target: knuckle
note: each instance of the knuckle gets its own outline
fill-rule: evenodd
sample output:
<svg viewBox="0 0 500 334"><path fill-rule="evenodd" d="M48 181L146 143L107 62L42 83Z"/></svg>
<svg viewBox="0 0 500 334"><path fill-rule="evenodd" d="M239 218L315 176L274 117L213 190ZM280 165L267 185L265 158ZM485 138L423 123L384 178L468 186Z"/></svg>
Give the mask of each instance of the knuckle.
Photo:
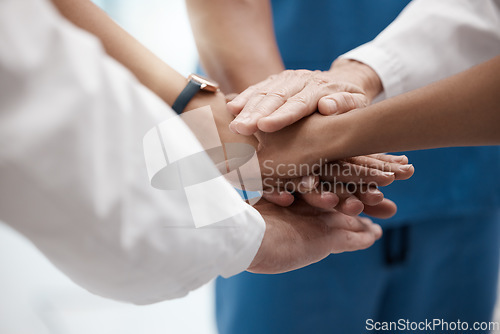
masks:
<svg viewBox="0 0 500 334"><path fill-rule="evenodd" d="M347 105L351 108L356 108L358 104L356 99L353 94L350 93L346 93L345 96L346 102L347 100Z"/></svg>
<svg viewBox="0 0 500 334"><path fill-rule="evenodd" d="M292 103L299 106L300 107L306 107L308 106L308 102L306 98L304 96L298 95L300 96L294 96L288 99L288 102Z"/></svg>
<svg viewBox="0 0 500 334"><path fill-rule="evenodd" d="M263 106L257 105L252 111L252 113L259 115L260 115L264 116L268 114L268 109Z"/></svg>
<svg viewBox="0 0 500 334"><path fill-rule="evenodd" d="M383 162L383 171L386 171L391 172L392 168L390 167L392 167L390 163L388 162Z"/></svg>
<svg viewBox="0 0 500 334"><path fill-rule="evenodd" d="M283 102L285 101L287 97L287 93L286 90L282 89L280 90L271 92L267 92L266 95L266 96L270 97L274 97L279 99L283 101Z"/></svg>
<svg viewBox="0 0 500 334"><path fill-rule="evenodd" d="M274 75L270 75L267 80L270 81L272 81L276 79L276 77L277 79L279 75L277 74L272 74Z"/></svg>
<svg viewBox="0 0 500 334"><path fill-rule="evenodd" d="M345 234L345 240L348 244L349 243L353 240L354 236L354 232L348 231L346 231Z"/></svg>

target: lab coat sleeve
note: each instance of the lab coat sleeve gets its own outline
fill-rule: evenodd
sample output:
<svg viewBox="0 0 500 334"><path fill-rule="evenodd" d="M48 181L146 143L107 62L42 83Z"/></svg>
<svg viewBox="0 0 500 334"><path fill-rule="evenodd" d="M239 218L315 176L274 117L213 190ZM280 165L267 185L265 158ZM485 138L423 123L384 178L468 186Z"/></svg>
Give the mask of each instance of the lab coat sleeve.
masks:
<svg viewBox="0 0 500 334"><path fill-rule="evenodd" d="M384 87L384 97L388 98L420 87L453 75L494 57L500 53L500 0L413 0L403 11L394 22L390 25L372 41L349 52L341 57L358 60L372 67L380 77Z"/></svg>
<svg viewBox="0 0 500 334"><path fill-rule="evenodd" d="M142 147L144 134L160 122L175 115L161 100L143 86L122 66L107 56L95 38L71 25L46 0L0 0L0 219L13 227L30 239L54 264L77 283L92 292L110 298L140 304L145 304L182 296L219 275L230 276L246 270L258 250L264 234L265 224L259 213L249 206L235 216L222 222L223 226L194 227L185 194L182 190L161 191L150 187ZM207 192L205 199L215 210L224 210L224 206L232 207L241 200L235 191L226 203L220 203ZM179 145L195 142L187 126L182 124L174 130Z"/></svg>

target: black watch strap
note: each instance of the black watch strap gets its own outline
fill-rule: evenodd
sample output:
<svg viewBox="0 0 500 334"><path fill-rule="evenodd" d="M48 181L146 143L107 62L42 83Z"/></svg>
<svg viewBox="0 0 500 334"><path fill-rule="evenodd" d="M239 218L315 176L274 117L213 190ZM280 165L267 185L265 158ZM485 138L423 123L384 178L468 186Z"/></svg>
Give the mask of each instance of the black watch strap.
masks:
<svg viewBox="0 0 500 334"><path fill-rule="evenodd" d="M201 90L202 86L202 84L194 80L189 80L187 85L186 86L180 94L175 101L172 106L172 108L176 113L180 115L184 110L187 105L196 94Z"/></svg>

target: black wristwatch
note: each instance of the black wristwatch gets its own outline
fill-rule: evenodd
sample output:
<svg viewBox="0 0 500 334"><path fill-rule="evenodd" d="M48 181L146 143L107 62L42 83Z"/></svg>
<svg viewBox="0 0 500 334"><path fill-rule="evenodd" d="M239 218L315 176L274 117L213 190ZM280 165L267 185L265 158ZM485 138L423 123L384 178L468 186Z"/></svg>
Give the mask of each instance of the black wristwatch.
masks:
<svg viewBox="0 0 500 334"><path fill-rule="evenodd" d="M197 93L201 90L213 93L215 93L220 89L217 83L199 75L191 74L188 78L188 82L186 86L177 98L172 106L172 108L176 113L180 115L184 110L186 106Z"/></svg>

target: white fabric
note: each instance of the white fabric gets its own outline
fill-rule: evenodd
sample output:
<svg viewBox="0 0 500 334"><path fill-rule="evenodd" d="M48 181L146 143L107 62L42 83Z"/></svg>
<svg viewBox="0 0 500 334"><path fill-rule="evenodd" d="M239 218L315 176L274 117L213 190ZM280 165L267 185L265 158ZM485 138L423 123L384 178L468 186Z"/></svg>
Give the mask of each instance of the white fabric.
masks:
<svg viewBox="0 0 500 334"><path fill-rule="evenodd" d="M149 186L142 145L145 133L160 122L175 115L159 98L138 83L134 77L114 60L107 57L96 39L66 22L46 0L0 0L0 219L24 234L59 268L86 289L102 296L140 304L149 303L182 296L219 275L230 276L245 270L250 264L262 241L265 225L259 213L248 205L242 213L215 226L195 230L184 191L160 191ZM185 124L179 123L175 130L176 145L187 151L196 150L198 144ZM233 190L222 204L208 192L203 198L214 211L238 205L242 202ZM218 178L210 187L229 187L224 178Z"/></svg>
<svg viewBox="0 0 500 334"><path fill-rule="evenodd" d="M500 53L500 0L413 0L398 17L395 21L372 41L349 52L341 57L358 60L372 67L377 73L381 79L384 87L384 97L391 97L423 86L455 74L494 57Z"/></svg>

